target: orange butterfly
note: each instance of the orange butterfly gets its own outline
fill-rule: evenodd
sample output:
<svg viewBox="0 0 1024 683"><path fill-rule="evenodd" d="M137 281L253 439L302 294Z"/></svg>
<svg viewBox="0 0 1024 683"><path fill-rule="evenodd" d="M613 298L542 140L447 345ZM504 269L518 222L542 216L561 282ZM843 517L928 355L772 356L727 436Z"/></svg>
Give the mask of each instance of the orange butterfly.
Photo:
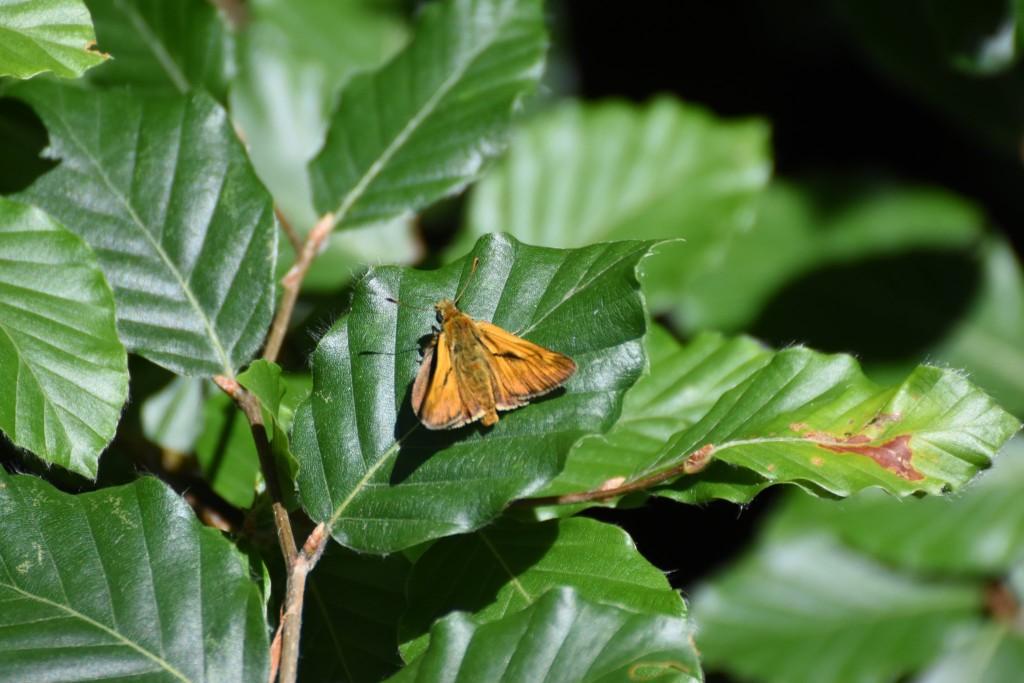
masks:
<svg viewBox="0 0 1024 683"><path fill-rule="evenodd" d="M577 364L568 357L525 340L489 322L476 321L455 306L465 291L465 286L454 301L445 298L433 306L441 329L435 333L424 354L412 391L412 405L418 417L428 429L436 430L454 428L479 420L487 427L499 420L498 412L518 408L564 384L577 370ZM471 277L478 264L474 261ZM389 296L390 301L401 303Z"/></svg>

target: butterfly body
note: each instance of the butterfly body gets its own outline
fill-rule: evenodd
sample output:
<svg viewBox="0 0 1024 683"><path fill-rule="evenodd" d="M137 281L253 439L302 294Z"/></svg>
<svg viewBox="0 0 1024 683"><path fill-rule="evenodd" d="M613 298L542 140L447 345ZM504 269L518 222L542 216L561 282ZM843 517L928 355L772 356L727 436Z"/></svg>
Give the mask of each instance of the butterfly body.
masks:
<svg viewBox="0 0 1024 683"><path fill-rule="evenodd" d="M454 301L443 299L434 306L440 328L427 348L412 390L412 406L423 424L430 429L454 428L479 420L487 427L499 420L498 412L517 408L565 383L576 372L576 364L570 358L518 337L491 323L475 320L458 309Z"/></svg>

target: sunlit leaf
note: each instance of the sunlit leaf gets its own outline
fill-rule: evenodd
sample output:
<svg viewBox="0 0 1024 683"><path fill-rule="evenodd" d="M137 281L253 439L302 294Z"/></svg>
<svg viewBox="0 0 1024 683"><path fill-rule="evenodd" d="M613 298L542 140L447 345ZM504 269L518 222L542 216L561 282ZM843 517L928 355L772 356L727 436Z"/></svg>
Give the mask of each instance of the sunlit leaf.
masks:
<svg viewBox="0 0 1024 683"><path fill-rule="evenodd" d="M306 232L317 222L307 164L322 146L329 116L338 90L357 70L376 67L400 47L406 38L406 25L397 11L387 3L362 0L259 0L247 3L249 20L237 45L239 72L230 90L231 115L240 126L255 169L273 195L279 207L299 232Z"/></svg>
<svg viewBox="0 0 1024 683"><path fill-rule="evenodd" d="M206 391L203 380L198 378L176 377L158 392L148 397L142 405L140 413L143 434L152 442L164 448L181 453L187 453L191 451L202 429L202 413Z"/></svg>
<svg viewBox="0 0 1024 683"><path fill-rule="evenodd" d="M770 165L766 125L758 121L723 122L700 108L663 97L644 107L617 103L590 105L567 103L529 122L514 138L509 153L473 192L466 238L456 246L458 254L478 235L502 229L527 242L567 248L612 239L685 238L686 243L665 247L644 265L645 290L654 311L682 311L686 289L720 258L736 231L749 226L754 217L755 200L767 181Z"/></svg>
<svg viewBox="0 0 1024 683"><path fill-rule="evenodd" d="M642 613L685 616L687 610L679 593L671 589L664 574L641 556L627 534L620 528L589 519L577 518L529 525L508 520L467 535L441 539L416 561L407 585L408 607L401 622L402 656L407 661L416 658L428 645L427 631L432 623L452 611L468 611L479 624L499 620L532 604L550 589L560 585L571 588L584 598L617 605Z"/></svg>
<svg viewBox="0 0 1024 683"><path fill-rule="evenodd" d="M691 629L685 618L637 613L618 607L588 601L569 588L550 590L536 602L518 613L483 625L464 613L451 614L432 628L430 646L423 654L389 680L394 682L417 681L569 681L581 683L618 680L655 680L676 683L695 683L703 680L696 653L690 641Z"/></svg>
<svg viewBox="0 0 1024 683"><path fill-rule="evenodd" d="M0 469L0 598L0 671L8 681L57 681L136 680L238 682L265 681L268 676L268 639L261 594L250 577L249 563L217 530L202 527L182 498L154 478L142 478L133 484L75 496L68 495L31 476L8 476Z"/></svg>
<svg viewBox="0 0 1024 683"><path fill-rule="evenodd" d="M748 337L727 338L719 334L704 333L686 345L681 345L661 326L651 325L645 338L650 370L627 394L622 414L614 428L604 435L584 438L571 452L560 475L537 495L546 496L598 489L607 483L620 484L648 473L650 464L671 436L695 424L726 393L770 361L773 353ZM739 488L734 494L728 480L705 485L708 495L717 498L748 500L752 496L750 482L763 488L766 482L755 474L745 479L736 471L722 473L740 475L732 479ZM541 518L573 514L587 505L561 505L542 508L535 511Z"/></svg>
<svg viewBox="0 0 1024 683"><path fill-rule="evenodd" d="M187 98L148 96L126 91L91 92L44 82L21 85L16 94L31 104L45 121L52 141L47 155L61 160L60 165L36 181L22 196L45 209L90 243L115 293L119 334L129 349L175 372L194 375L233 374L262 344L272 313L277 231L270 197L256 178L223 110L207 96L197 92Z"/></svg>
<svg viewBox="0 0 1024 683"><path fill-rule="evenodd" d="M45 460L92 478L97 474L99 456L114 435L128 390L127 356L115 330L114 299L92 252L83 241L37 209L0 197L0 383L6 399L0 402L0 427L12 442Z"/></svg>
<svg viewBox="0 0 1024 683"><path fill-rule="evenodd" d="M382 69L354 77L344 90L330 123L324 147L310 165L317 214L333 213L335 222L344 226L380 222L415 211L444 196L456 192L476 177L483 163L498 152L514 105L536 86L542 67L547 38L540 0L447 0L426 7L410 44Z"/></svg>
<svg viewBox="0 0 1024 683"><path fill-rule="evenodd" d="M17 78L28 78L41 72L50 71L61 77L72 78L78 77L89 68L103 62L108 57L94 49L96 39L89 12L81 0L33 0L28 2L4 2L0 9L0 76L13 76Z"/></svg>
<svg viewBox="0 0 1024 683"><path fill-rule="evenodd" d="M494 518L508 502L538 489L560 471L566 452L582 434L607 430L620 411L622 394L638 377L643 366L644 310L634 269L652 245L642 242L615 242L567 251L529 247L501 234L483 238L467 258L446 268L429 272L390 267L372 269L355 289L351 311L323 336L313 357L313 394L296 414L293 449L301 464L299 485L304 507L316 521L328 521L333 537L347 547L378 552L394 551L437 537L473 530ZM491 430L475 425L432 433L420 426L411 408L410 387L419 367L418 340L429 334L435 321L432 310L397 306L385 297L392 296L414 305L454 297L470 275L473 256L480 264L459 305L468 315L488 321L572 358L580 368L564 388L504 416Z"/></svg>

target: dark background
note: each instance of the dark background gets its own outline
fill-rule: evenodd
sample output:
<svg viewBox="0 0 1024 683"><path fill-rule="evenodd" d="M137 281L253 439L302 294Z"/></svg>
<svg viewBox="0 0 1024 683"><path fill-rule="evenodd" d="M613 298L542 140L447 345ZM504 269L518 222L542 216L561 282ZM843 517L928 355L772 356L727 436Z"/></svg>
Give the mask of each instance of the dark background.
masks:
<svg viewBox="0 0 1024 683"><path fill-rule="evenodd" d="M824 0L632 2L622 3L564 0L551 6L555 27L554 59L563 62L570 88L586 99L618 98L642 102L665 92L704 106L724 117L762 116L772 124L775 176L805 178L837 170L938 186L966 196L986 210L994 227L1007 233L1021 252L1020 218L1024 215L1024 177L1019 148L993 141L982 126L971 126L886 69L866 46L864 34L852 25L839 4ZM755 535L758 523L782 493L775 486L744 507L719 501L699 508L656 498L637 510L595 510L588 514L626 527L647 559L668 573L673 586L687 590L737 554ZM904 263L874 263L854 272L820 274L787 296L849 296L851 282L875 281L887 290L929 299L932 324L899 330L892 337L900 353L910 353L951 324L966 305L978 272L968 260L927 264L919 258L909 270ZM826 351L852 351L868 362L894 350L839 323L800 327L792 321L772 320L751 331L773 345L801 341ZM999 78L962 78L967 87L1004 87ZM999 111L992 118L1016 115L1014 111Z"/></svg>

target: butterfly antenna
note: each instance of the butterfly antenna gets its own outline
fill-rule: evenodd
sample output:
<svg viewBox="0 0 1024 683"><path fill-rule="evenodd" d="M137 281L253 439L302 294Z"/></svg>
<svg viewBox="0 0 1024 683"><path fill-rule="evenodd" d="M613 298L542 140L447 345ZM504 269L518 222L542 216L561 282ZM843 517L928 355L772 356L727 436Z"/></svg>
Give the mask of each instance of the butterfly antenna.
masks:
<svg viewBox="0 0 1024 683"><path fill-rule="evenodd" d="M386 296L386 300L392 303L414 309L419 310L433 310L433 307L429 308L418 306L411 305L397 299L397 298L390 296Z"/></svg>
<svg viewBox="0 0 1024 683"><path fill-rule="evenodd" d="M474 258L474 260L469 277L467 279L466 283L456 297L453 303L457 304L460 299L465 292L469 285L473 275L476 271L479 260L479 258Z"/></svg>

